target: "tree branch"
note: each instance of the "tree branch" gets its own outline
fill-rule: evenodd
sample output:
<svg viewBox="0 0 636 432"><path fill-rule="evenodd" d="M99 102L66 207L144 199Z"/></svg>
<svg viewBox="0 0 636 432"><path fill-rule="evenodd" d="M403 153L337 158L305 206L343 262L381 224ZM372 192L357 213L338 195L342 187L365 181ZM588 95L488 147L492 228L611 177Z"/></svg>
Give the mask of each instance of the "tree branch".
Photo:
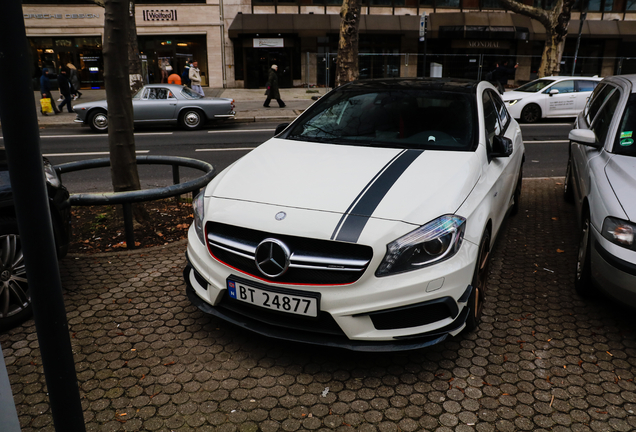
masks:
<svg viewBox="0 0 636 432"><path fill-rule="evenodd" d="M543 24L546 28L550 27L550 16L549 12L543 9L531 6L524 4L519 1L515 0L499 0L506 10L510 10L513 12L527 16L538 21Z"/></svg>

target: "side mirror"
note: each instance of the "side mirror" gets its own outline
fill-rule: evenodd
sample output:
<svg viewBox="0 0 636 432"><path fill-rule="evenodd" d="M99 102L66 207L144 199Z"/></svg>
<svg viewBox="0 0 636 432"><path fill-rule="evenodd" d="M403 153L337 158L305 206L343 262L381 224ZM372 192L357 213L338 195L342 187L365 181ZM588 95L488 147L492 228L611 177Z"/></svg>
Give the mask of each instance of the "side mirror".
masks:
<svg viewBox="0 0 636 432"><path fill-rule="evenodd" d="M559 90L557 89L552 89L549 91L549 95L552 96L559 93Z"/></svg>
<svg viewBox="0 0 636 432"><path fill-rule="evenodd" d="M278 135L279 134L285 130L289 125L289 123L283 123L281 124L280 124L276 127L274 136Z"/></svg>
<svg viewBox="0 0 636 432"><path fill-rule="evenodd" d="M513 143L511 139L501 136L495 136L493 139L493 151L491 155L492 158L509 157L513 152Z"/></svg>
<svg viewBox="0 0 636 432"><path fill-rule="evenodd" d="M569 132L568 139L572 141L577 143L594 147L598 148L600 146L597 142L596 135L592 130L586 129L574 129Z"/></svg>

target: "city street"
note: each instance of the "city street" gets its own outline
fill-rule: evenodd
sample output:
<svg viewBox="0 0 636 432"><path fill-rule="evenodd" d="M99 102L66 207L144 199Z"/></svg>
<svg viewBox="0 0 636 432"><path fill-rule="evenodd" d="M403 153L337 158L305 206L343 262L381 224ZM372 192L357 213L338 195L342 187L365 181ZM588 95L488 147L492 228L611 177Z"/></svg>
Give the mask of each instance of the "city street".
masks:
<svg viewBox="0 0 636 432"><path fill-rule="evenodd" d="M138 154L180 156L203 160L212 164L220 171L261 143L273 136L277 123L234 123L230 121L209 126L199 131L182 131L174 127L158 128L139 128L134 135ZM526 163L524 167L525 178L564 176L568 153L567 135L571 128L572 119L559 119L533 124L522 124L522 130L526 148ZM54 165L79 160L108 157L108 134L95 134L88 128L73 127L41 130L41 146L43 154L49 158ZM110 170L107 168L67 174L63 180L71 193L111 191ZM139 170L143 188L149 188L168 185L172 180L172 172L170 166L140 166ZM196 170L181 169L183 181L200 175Z"/></svg>
<svg viewBox="0 0 636 432"><path fill-rule="evenodd" d="M476 333L462 334L431 348L393 354L366 354L293 344L259 337L199 312L186 298L183 277L185 243L174 244L163 248L97 256L68 256L60 263L87 431L290 431L301 430L416 431L627 431L636 429L636 384L636 345L632 313L601 297L582 301L573 291L573 276L577 244L573 208L563 201L561 179L526 179L523 185L520 213L506 222L492 257L484 319ZM33 320L0 336L23 432L54 430Z"/></svg>

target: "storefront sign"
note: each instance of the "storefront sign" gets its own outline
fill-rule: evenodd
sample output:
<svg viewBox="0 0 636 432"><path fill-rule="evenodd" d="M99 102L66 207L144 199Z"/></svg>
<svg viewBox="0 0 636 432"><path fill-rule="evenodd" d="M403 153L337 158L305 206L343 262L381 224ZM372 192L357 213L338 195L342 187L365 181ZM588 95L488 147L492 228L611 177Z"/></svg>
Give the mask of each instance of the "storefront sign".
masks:
<svg viewBox="0 0 636 432"><path fill-rule="evenodd" d="M177 10L143 10L143 21L177 21Z"/></svg>
<svg viewBox="0 0 636 432"><path fill-rule="evenodd" d="M74 19L95 18L99 18L99 14L95 14L89 13L91 14L23 14L24 19Z"/></svg>
<svg viewBox="0 0 636 432"><path fill-rule="evenodd" d="M452 49L453 48L484 49L510 49L510 41L482 40L453 40L451 44Z"/></svg>
<svg viewBox="0 0 636 432"><path fill-rule="evenodd" d="M284 38L253 38L253 48L267 48L280 47L284 47Z"/></svg>

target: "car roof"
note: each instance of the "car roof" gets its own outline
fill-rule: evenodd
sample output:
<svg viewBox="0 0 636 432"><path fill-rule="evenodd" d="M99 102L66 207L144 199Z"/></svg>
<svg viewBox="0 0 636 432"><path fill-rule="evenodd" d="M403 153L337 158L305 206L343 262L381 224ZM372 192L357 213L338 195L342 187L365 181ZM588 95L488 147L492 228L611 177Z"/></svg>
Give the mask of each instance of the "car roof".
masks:
<svg viewBox="0 0 636 432"><path fill-rule="evenodd" d="M606 77L603 81L613 82L620 83L629 84L631 87L631 93L636 93L636 74L632 74L630 75L621 75Z"/></svg>
<svg viewBox="0 0 636 432"><path fill-rule="evenodd" d="M183 85L174 84L170 84L164 83L166 84L148 84L144 86L147 88L167 88L173 91L178 92L182 90L183 89Z"/></svg>
<svg viewBox="0 0 636 432"><path fill-rule="evenodd" d="M349 83L343 86L342 89L351 90L396 90L400 89L437 90L468 93L476 93L476 89L480 81L473 80L450 78L429 78L398 78L370 79L360 80Z"/></svg>

